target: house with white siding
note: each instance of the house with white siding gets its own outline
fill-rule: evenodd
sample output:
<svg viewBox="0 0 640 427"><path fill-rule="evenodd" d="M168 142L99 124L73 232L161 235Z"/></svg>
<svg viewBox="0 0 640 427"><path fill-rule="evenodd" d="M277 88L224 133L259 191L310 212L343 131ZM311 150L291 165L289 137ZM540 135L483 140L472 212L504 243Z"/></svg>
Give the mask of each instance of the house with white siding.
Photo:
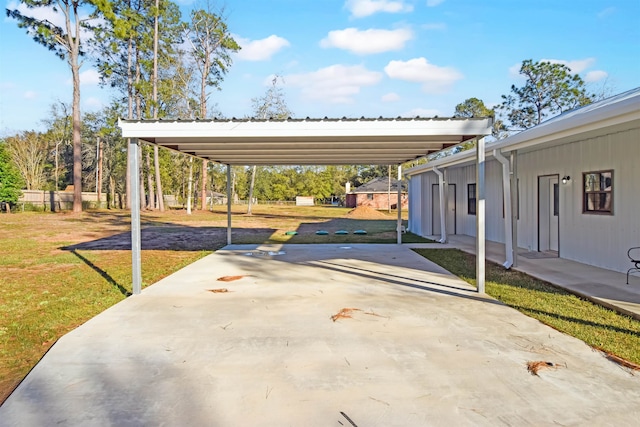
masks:
<svg viewBox="0 0 640 427"><path fill-rule="evenodd" d="M626 272L630 265L626 250L640 244L640 87L598 102L562 114L523 132L485 145L485 240L505 243L505 267L511 267L515 253L526 255L556 256L615 271ZM409 215L408 228L412 233L446 242L449 235L476 236L476 150L469 150L410 169L404 173L409 180Z"/></svg>

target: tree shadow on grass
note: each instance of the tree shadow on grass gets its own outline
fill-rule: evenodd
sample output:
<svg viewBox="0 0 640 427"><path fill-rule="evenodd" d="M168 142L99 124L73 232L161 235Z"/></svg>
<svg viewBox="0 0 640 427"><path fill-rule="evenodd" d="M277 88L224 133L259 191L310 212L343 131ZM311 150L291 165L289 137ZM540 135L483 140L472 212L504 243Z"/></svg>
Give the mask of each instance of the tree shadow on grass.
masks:
<svg viewBox="0 0 640 427"><path fill-rule="evenodd" d="M141 228L141 250L201 251L214 251L226 246L226 227L195 227L172 224L168 226L153 226ZM60 248L66 250L131 250L131 232L128 231L101 238ZM251 236L252 238L261 237L266 241L277 230L269 228L235 228L233 232L234 238L241 240L243 235Z"/></svg>

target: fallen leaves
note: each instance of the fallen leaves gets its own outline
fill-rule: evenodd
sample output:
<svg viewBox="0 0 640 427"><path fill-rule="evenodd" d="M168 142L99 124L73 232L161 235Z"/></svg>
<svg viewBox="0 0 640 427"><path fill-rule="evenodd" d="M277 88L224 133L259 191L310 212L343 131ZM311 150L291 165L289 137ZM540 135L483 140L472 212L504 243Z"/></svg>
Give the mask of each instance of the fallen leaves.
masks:
<svg viewBox="0 0 640 427"><path fill-rule="evenodd" d="M354 312L361 312L364 314L379 317L385 317L378 314L372 311L364 312L363 310L356 308L344 308L336 314L330 317L333 322L336 322L336 320L341 319L352 318Z"/></svg>
<svg viewBox="0 0 640 427"><path fill-rule="evenodd" d="M341 310L336 314L331 316L332 321L334 322L339 319L348 318L352 318L352 313L355 311L362 311L362 310L355 308L344 308Z"/></svg>
<svg viewBox="0 0 640 427"><path fill-rule="evenodd" d="M218 278L217 281L229 282L239 280L245 277L247 277L243 275L238 275L234 276L223 276Z"/></svg>
<svg viewBox="0 0 640 427"><path fill-rule="evenodd" d="M551 362L543 361L528 361L527 364L527 370L533 375L538 376L538 372L543 369L556 369L562 365L555 364Z"/></svg>

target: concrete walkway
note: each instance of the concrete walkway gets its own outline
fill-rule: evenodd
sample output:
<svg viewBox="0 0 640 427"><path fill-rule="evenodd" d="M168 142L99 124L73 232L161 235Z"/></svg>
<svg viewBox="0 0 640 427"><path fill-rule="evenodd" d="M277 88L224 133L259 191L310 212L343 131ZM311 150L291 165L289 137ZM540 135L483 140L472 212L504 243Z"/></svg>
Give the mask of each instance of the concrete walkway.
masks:
<svg viewBox="0 0 640 427"><path fill-rule="evenodd" d="M519 248L518 266L513 269L521 271L531 276L559 286L602 305L640 320L640 274L630 275L629 285L626 285L626 274L604 269L557 257L535 257L539 252L530 253L525 249ZM407 244L408 247L417 248L457 248L469 253L475 254L475 237L455 235L449 237L449 243L444 245L440 244ZM486 259L501 264L505 261L504 245L499 243L486 241Z"/></svg>
<svg viewBox="0 0 640 427"><path fill-rule="evenodd" d="M411 251L406 245L286 245L279 247L230 246L187 267L109 309L60 339L0 408L0 426L355 426L636 425L640 400L640 375L613 363L588 346L471 289L469 285ZM527 362L543 362L546 368L533 375L527 370ZM231 281L218 281L222 276L243 276ZM330 319L347 307L343 317Z"/></svg>

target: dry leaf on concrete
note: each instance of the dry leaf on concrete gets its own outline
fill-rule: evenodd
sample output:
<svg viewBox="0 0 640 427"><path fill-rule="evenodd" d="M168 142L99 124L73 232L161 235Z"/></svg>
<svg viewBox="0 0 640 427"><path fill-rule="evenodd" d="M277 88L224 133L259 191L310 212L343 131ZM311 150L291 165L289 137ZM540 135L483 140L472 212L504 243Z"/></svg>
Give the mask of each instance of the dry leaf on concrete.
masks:
<svg viewBox="0 0 640 427"><path fill-rule="evenodd" d="M223 276L218 278L217 281L221 281L226 282L235 281L241 279L245 277L244 275L239 275L235 276Z"/></svg>
<svg viewBox="0 0 640 427"><path fill-rule="evenodd" d="M527 370L533 375L538 375L538 371L542 369L554 368L554 370L558 366L551 362L541 361L530 361L528 362L527 363Z"/></svg>
<svg viewBox="0 0 640 427"><path fill-rule="evenodd" d="M336 314L331 316L332 321L334 322L339 319L346 318L352 318L352 313L355 311L361 311L360 309L354 308L343 308L341 311Z"/></svg>

